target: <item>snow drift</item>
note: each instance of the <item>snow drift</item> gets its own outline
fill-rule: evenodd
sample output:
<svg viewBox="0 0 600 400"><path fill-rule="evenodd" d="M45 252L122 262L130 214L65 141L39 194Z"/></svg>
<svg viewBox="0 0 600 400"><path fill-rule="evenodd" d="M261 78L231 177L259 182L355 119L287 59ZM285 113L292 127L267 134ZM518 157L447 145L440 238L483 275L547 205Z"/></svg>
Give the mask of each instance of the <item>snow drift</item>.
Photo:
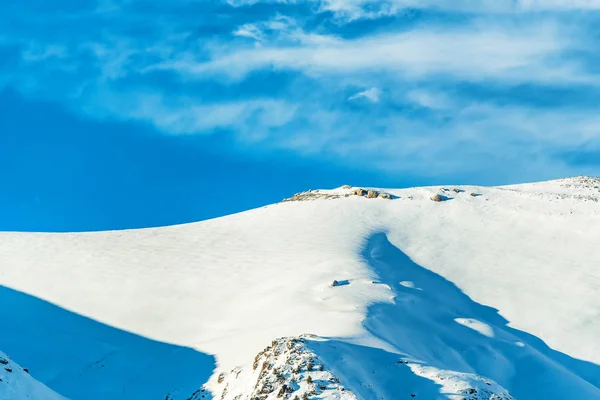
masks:
<svg viewBox="0 0 600 400"><path fill-rule="evenodd" d="M582 177L541 183L492 188L483 187L376 189L390 198L356 197L354 187L320 191L290 201L201 223L142 230L69 234L0 233L0 296L13 302L0 313L7 326L0 338L0 348L36 371L36 378L62 395L74 399L147 399L228 398L223 389L246 398L262 380L251 369L256 356L274 339L311 334L299 353L309 354L325 366L324 376L340 382L313 393L300 383L293 392L286 388L281 396L292 398L309 393L315 398L436 398L600 399L600 180Z"/></svg>

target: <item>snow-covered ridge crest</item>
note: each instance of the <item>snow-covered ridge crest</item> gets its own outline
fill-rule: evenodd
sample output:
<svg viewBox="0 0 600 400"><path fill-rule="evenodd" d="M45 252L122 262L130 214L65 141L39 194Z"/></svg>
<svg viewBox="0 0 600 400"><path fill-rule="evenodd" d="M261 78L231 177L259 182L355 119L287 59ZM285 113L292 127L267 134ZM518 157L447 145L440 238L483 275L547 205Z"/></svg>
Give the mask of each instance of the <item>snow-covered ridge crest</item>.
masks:
<svg viewBox="0 0 600 400"><path fill-rule="evenodd" d="M587 201L600 202L600 178L596 177L582 176L559 179L551 181L526 184L504 186L500 189L510 190L546 198L550 200L572 199L582 201Z"/></svg>

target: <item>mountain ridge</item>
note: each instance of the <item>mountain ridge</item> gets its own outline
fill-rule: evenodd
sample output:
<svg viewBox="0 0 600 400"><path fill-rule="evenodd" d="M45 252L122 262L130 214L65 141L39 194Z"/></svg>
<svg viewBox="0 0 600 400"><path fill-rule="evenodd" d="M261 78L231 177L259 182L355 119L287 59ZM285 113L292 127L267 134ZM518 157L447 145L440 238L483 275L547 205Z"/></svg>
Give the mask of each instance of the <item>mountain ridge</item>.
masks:
<svg viewBox="0 0 600 400"><path fill-rule="evenodd" d="M360 346L364 352L407 356L427 368L484 377L497 382L518 398L600 398L600 346L595 339L600 331L595 307L600 301L600 274L592 267L600 261L596 246L600 241L599 179L580 177L561 180L499 187L458 186L393 189L366 188L391 194L393 199L369 198L353 194L355 187L316 191L336 198L286 202L199 223L137 230L64 234L0 233L0 253L7 262L0 272L3 285L52 302L71 311L148 338L191 348L216 357L213 376L207 387L217 392L212 382L222 373L248 364L272 340L309 333L330 340L342 340L344 346ZM2 349L43 370L45 361L15 345L16 353L3 345ZM383 384L378 390L389 398L393 386ZM343 385L348 369L338 377ZM430 201L438 193L444 201ZM356 385L361 378L353 377L349 383ZM439 399L450 396L438 391Z"/></svg>

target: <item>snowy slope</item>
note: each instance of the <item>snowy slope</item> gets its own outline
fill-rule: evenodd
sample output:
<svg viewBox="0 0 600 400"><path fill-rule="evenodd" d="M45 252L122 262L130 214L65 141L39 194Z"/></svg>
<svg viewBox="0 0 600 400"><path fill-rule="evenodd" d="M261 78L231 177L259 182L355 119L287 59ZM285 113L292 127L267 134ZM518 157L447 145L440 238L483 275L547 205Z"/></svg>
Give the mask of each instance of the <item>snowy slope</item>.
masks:
<svg viewBox="0 0 600 400"><path fill-rule="evenodd" d="M0 400L62 400L65 398L60 396L38 381L29 375L29 372L18 365L5 354L0 351Z"/></svg>
<svg viewBox="0 0 600 400"><path fill-rule="evenodd" d="M298 338L283 338L274 341L254 358L252 367L241 368L237 367L228 372L222 372L210 384L216 397L225 400L275 400L279 398L315 398L344 400L369 399L397 399L418 397L428 399L448 398L464 400L513 400L512 396L495 382L477 375L445 371L411 362L395 354L382 352L375 354L376 349L350 345L346 343L324 339L311 335L304 335ZM349 386L343 387L342 380Z"/></svg>
<svg viewBox="0 0 600 400"><path fill-rule="evenodd" d="M66 234L0 233L0 284L105 324L153 340L191 348L207 355L203 369L216 371L206 387L217 392L216 377L239 366L248 371L256 355L275 339L310 333L330 340L316 341L310 350L332 367L330 373L359 398L392 398L403 382L422 391L422 398L451 397L454 390L469 388L468 380L500 385L495 392L508 391L518 399L600 399L600 189L600 181L588 177L496 188L478 187L433 187L390 190L393 200L352 196L353 189L338 189L234 215L194 224L130 231ZM82 365L122 354L115 342L104 346L98 334L93 356L78 350L78 364L64 363L62 369L49 371L40 380L68 397L83 398L70 388ZM22 334L28 325L23 321L19 332L6 330L0 338L0 348L42 372L49 366L47 358L23 344ZM44 339L66 348L69 338L82 337L75 323L68 323ZM121 381L110 398L132 398L144 379ZM382 375L377 380L339 360L360 360ZM120 374L138 367L131 357L121 356ZM384 366L401 359L410 362L401 374ZM110 385L110 374L90 383ZM167 371L190 371L178 365L165 365ZM434 202L429 199L438 193L446 201ZM180 352L167 350L164 359ZM166 393L157 393L157 399L165 398Z"/></svg>

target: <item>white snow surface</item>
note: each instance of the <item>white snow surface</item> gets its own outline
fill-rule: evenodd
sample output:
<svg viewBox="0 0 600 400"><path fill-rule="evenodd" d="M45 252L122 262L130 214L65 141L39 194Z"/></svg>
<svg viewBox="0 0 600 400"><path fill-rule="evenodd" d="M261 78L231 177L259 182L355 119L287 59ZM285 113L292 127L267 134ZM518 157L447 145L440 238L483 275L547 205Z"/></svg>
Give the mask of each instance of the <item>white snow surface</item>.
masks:
<svg viewBox="0 0 600 400"><path fill-rule="evenodd" d="M216 357L216 374L252 364L253 357L275 338L309 333L340 342L377 364L399 356L434 374L413 372L416 377L441 374L445 371L493 380L519 399L600 399L600 180L580 177L547 182L499 187L457 186L458 192L435 187L382 190L395 196L393 200L346 196L352 189L337 189L323 192L341 197L282 203L199 223L149 229L65 234L0 232L0 284L112 327L154 340L197 350ZM0 348L8 352L19 343L21 333L7 327L0 338ZM113 348L99 346L89 360L80 359L82 365L119 352ZM44 358L20 346L21 358L35 360L40 368L45 368ZM61 371L46 369L44 382L50 387L61 379ZM61 340L79 336L77 329L67 325L60 327ZM346 386L351 373L342 368L337 375ZM436 203L429 199L438 192L448 200ZM440 388L440 398L453 397ZM355 375L354 384L367 380ZM332 288L333 279L342 284Z"/></svg>
<svg viewBox="0 0 600 400"><path fill-rule="evenodd" d="M494 333L492 327L480 321L474 319L468 318L456 318L455 321L460 324L476 331L487 337L494 337Z"/></svg>
<svg viewBox="0 0 600 400"><path fill-rule="evenodd" d="M65 400L64 398L33 378L31 375L2 352L0 352L0 400Z"/></svg>

